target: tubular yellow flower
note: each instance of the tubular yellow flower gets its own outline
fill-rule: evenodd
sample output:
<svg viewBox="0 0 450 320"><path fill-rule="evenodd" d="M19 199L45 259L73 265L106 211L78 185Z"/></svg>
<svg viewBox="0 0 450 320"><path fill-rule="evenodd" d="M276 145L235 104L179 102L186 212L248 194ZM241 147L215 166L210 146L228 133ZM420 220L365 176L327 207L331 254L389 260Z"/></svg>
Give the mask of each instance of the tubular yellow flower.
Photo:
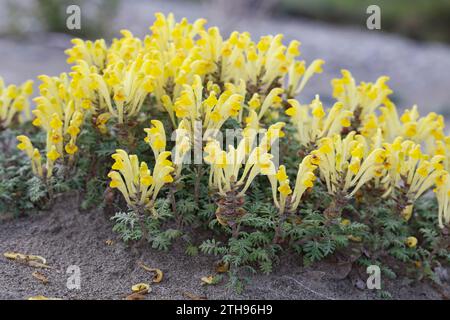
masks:
<svg viewBox="0 0 450 320"><path fill-rule="evenodd" d="M111 118L111 114L107 112L101 114L96 117L95 124L98 129L102 134L106 134L107 130L108 130L106 124L109 120Z"/></svg>
<svg viewBox="0 0 450 320"><path fill-rule="evenodd" d="M343 110L343 105L340 103L336 103L332 108L327 111L325 111L318 95L314 99L309 106L301 105L296 99L289 99L288 102L291 106L285 111L296 128L297 132L295 138L305 147L314 147L320 139L326 137L330 137L336 134L340 134L343 128L350 126L350 117L352 117L352 113L347 110Z"/></svg>
<svg viewBox="0 0 450 320"><path fill-rule="evenodd" d="M262 118L266 113L269 109L271 107L281 102L281 100L280 95L285 91L281 88L273 88L269 93L262 104L260 110L258 114L258 120L261 120Z"/></svg>
<svg viewBox="0 0 450 320"><path fill-rule="evenodd" d="M442 229L444 227L444 223L450 225L450 174L446 171L442 171L437 177L435 182L436 186L435 193L436 191L436 195L438 202L438 224Z"/></svg>
<svg viewBox="0 0 450 320"><path fill-rule="evenodd" d="M316 154L310 154L303 159L299 166L293 192L290 186L289 177L287 176L285 166L282 164L276 174L268 176L271 185L274 202L279 210L279 214L283 214L286 210L292 213L296 211L300 203L302 196L306 190L313 187L313 184L316 179L314 172L319 162Z"/></svg>
<svg viewBox="0 0 450 320"><path fill-rule="evenodd" d="M422 153L420 145L408 140L403 141L402 137L398 137L392 144L386 143L383 145L386 151L387 161L389 164L387 171L388 175L385 184L386 191L384 195L386 197L397 189L403 194L407 202L406 206L402 213L403 217L407 220L412 216L414 202L423 194L434 186L437 188L438 199L440 203L439 218L442 227L442 220L445 204L445 188L443 188L446 174L443 164L445 157L441 155L437 155L430 158L428 155Z"/></svg>
<svg viewBox="0 0 450 320"><path fill-rule="evenodd" d="M46 169L47 173L47 178L49 178L51 177L53 173L53 169L55 161L61 157L61 155L57 150L56 146L54 145L52 145L46 155L47 155Z"/></svg>
<svg viewBox="0 0 450 320"><path fill-rule="evenodd" d="M161 121L157 120L152 120L150 121L153 127L149 128L145 128L144 130L147 134L147 137L145 138L145 142L147 142L151 147L154 154L154 157L157 158L161 152L165 150L166 148L166 136L165 132L164 127Z"/></svg>
<svg viewBox="0 0 450 320"><path fill-rule="evenodd" d="M360 85L356 85L356 82L348 70L341 70L342 78L332 80L333 92L333 96L343 105L344 109L358 115L358 121L363 122L369 114L372 114L388 100L388 96L393 93L386 83L390 79L385 76L379 77L375 83L370 83L361 82Z"/></svg>
<svg viewBox="0 0 450 320"><path fill-rule="evenodd" d="M325 62L321 59L316 59L310 64L305 71L304 63L297 64L295 63L290 65L289 73L288 90L287 94L289 98L294 98L302 92L307 83L314 74L323 73L322 67Z"/></svg>
<svg viewBox="0 0 450 320"><path fill-rule="evenodd" d="M16 139L20 142L17 146L18 149L25 152L28 157L31 161L32 170L34 174L40 177L43 177L43 171L41 161L41 156L38 150L39 149L34 148L30 140L27 136L22 135L18 135Z"/></svg>
<svg viewBox="0 0 450 320"><path fill-rule="evenodd" d="M47 152L47 157L53 162L54 162L61 156L57 151L55 146L52 146L52 147L48 153Z"/></svg>
<svg viewBox="0 0 450 320"><path fill-rule="evenodd" d="M210 186L219 192L223 196L232 191L237 189L240 196L244 195L249 186L256 176L260 174L265 175L271 175L275 174L275 168L272 159L272 155L267 153L267 151L260 147L256 147L248 151L249 137L244 137L235 149L231 144L228 152L223 151L216 140L210 140L204 148L206 154L204 158L206 163L210 164L211 168L210 173Z"/></svg>
<svg viewBox="0 0 450 320"><path fill-rule="evenodd" d="M136 155L130 155L124 150L119 149L111 156L115 161L108 176L111 180L110 185L111 188L116 188L121 192L129 206L134 210L139 212L144 208L154 213L153 205L161 188L166 184L172 182L171 174L174 170L171 162L166 159L170 156L170 152L165 151L160 153L156 159L152 175L145 162L140 163Z"/></svg>
<svg viewBox="0 0 450 320"><path fill-rule="evenodd" d="M175 141L175 149L172 154L174 155L173 159L176 170L175 177L178 178L181 176L181 172L185 156L188 154L191 149L191 142L189 122L185 119L180 122L178 127L175 133L176 134Z"/></svg>
<svg viewBox="0 0 450 320"><path fill-rule="evenodd" d="M328 191L332 194L341 193L348 193L348 196L352 196L365 184L375 177L383 166L385 159L384 149L377 148L370 151L365 148L367 148L361 141L361 137L352 131L343 139L337 134L332 137L322 138L319 142L319 147L316 154L320 157L319 168L322 176L325 180Z"/></svg>
<svg viewBox="0 0 450 320"><path fill-rule="evenodd" d="M410 248L415 248L417 244L418 240L413 236L408 237L405 241L406 245Z"/></svg>
<svg viewBox="0 0 450 320"><path fill-rule="evenodd" d="M81 39L76 38L71 40L73 47L69 49L65 50L65 52L68 56L67 61L68 64L72 64L80 60L86 61L90 66L95 66L99 68L99 69L103 69L106 61L107 51L106 42L102 39L94 41L96 42L88 41L84 41Z"/></svg>

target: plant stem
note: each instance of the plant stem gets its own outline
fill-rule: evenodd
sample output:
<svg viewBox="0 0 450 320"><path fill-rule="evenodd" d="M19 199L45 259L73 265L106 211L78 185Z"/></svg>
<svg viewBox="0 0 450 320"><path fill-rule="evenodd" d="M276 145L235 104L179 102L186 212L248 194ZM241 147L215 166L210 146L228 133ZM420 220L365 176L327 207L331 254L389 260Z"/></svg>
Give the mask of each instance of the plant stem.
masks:
<svg viewBox="0 0 450 320"><path fill-rule="evenodd" d="M232 231L232 238L237 239L238 239L239 234L240 224L237 222L236 222L231 225Z"/></svg>
<svg viewBox="0 0 450 320"><path fill-rule="evenodd" d="M138 219L138 223L139 223L142 235L141 239L139 243L140 246L144 246L145 244L148 240L148 234L147 229L145 223L145 213L143 208L141 207L143 206L139 206L132 209L136 212Z"/></svg>
<svg viewBox="0 0 450 320"><path fill-rule="evenodd" d="M324 213L325 217L329 220L332 220L337 218L340 217L343 209L347 204L348 200L343 192L337 192L333 200L327 209L325 209Z"/></svg>
<svg viewBox="0 0 450 320"><path fill-rule="evenodd" d="M202 166L201 165L197 165L195 168L196 178L195 176L194 191L194 200L197 206L198 208L199 206L200 188L201 179L203 174Z"/></svg>
<svg viewBox="0 0 450 320"><path fill-rule="evenodd" d="M273 244L276 244L280 242L281 239L282 241L282 225L286 220L287 217L285 213L280 213L279 211L278 216L278 220L275 227L275 232L273 240Z"/></svg>
<svg viewBox="0 0 450 320"><path fill-rule="evenodd" d="M171 184L169 188L169 194L171 203L172 211L174 215L176 218L176 223L177 229L181 229L181 228L183 221L182 216L177 210L176 200L175 193L177 188L175 182Z"/></svg>

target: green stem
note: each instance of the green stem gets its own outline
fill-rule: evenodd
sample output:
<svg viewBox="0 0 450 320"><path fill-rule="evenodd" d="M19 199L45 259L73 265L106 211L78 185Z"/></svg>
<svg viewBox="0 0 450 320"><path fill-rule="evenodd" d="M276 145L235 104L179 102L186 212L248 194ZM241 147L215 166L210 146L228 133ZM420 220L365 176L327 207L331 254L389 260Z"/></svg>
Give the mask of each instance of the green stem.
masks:
<svg viewBox="0 0 450 320"><path fill-rule="evenodd" d="M201 180L203 173L202 167L201 165L197 165L194 170L196 175L194 185L194 200L197 206L198 208L199 206L200 190L200 186Z"/></svg>

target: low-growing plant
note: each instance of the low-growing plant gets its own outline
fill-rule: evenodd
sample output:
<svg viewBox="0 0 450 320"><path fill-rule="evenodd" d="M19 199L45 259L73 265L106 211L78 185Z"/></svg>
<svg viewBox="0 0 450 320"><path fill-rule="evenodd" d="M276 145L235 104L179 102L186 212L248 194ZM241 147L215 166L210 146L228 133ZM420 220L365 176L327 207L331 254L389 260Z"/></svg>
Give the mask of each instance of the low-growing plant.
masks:
<svg viewBox="0 0 450 320"><path fill-rule="evenodd" d="M324 106L318 96L308 105L296 99L313 75L322 71L323 60L315 60L308 67L299 59L299 41L283 44L282 35L265 36L254 42L249 33L234 32L225 40L216 26L206 30L203 18L191 23L184 19L177 23L172 15L157 14L150 34L142 40L125 31L108 46L104 40L92 41L73 40L74 46L66 51L73 72L55 77L41 76L40 94L35 100L33 125L38 128L19 135L17 147L30 158L27 171L23 159L16 155L0 158L2 175L0 204L2 211L49 207L56 193L74 189L83 196L82 209L99 206L113 215L114 229L125 242L149 244L156 249L168 251L175 240L184 245L188 255L209 254L216 256L222 272L228 272L230 285L241 291L250 274L258 270L269 274L276 266L281 252L289 251L300 256L305 266L324 260L345 263L354 269L378 263L386 276L406 276L420 280L426 278L441 284L441 272L449 263L450 182L449 169L450 138L445 136L443 117L433 113L420 118L416 106L400 115L389 97L392 92L387 77L357 85L350 72L342 70L342 78L332 80L333 94L337 101L330 109ZM0 104L0 114L12 109L9 103ZM28 199L15 207L10 200L24 197ZM233 136L224 142L231 129ZM437 198L431 200L432 190Z"/></svg>

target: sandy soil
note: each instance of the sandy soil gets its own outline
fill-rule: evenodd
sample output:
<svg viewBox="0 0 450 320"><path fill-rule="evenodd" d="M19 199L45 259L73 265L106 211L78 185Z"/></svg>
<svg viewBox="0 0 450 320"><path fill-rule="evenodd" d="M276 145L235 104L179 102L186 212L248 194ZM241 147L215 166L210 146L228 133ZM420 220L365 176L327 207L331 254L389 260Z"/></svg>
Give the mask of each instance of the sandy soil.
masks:
<svg viewBox="0 0 450 320"><path fill-rule="evenodd" d="M66 299L123 299L129 292L132 285L141 282L150 282L151 275L138 266L138 260L151 267L160 268L164 273L164 280L159 284L155 284L151 293L146 296L147 299L184 299L187 293L214 299L376 299L377 295L374 291L356 288L354 277L339 280L342 269L325 263L309 268L301 268L299 258L291 253L283 255L274 273L268 276L257 274L241 296L226 288L226 281L214 286L202 286L200 278L212 274L215 258L208 256L200 255L196 257L185 256L182 243L176 243L170 252L162 252L154 250L149 247L135 250L122 243L112 231L112 223L107 215L99 210L81 212L77 207L78 201L77 196L66 196L57 200L52 211L31 213L30 217L9 220L0 222L0 252L13 251L44 256L52 269L39 270L48 278L49 283L43 284L31 275L35 268L0 257L0 299L25 299L31 296L42 295ZM386 282L382 285L398 299L440 299L443 297L427 284L408 284L404 281ZM81 271L81 290L68 290L66 285L69 275L65 272L70 265L78 265ZM105 244L106 240L114 240L112 245Z"/></svg>

